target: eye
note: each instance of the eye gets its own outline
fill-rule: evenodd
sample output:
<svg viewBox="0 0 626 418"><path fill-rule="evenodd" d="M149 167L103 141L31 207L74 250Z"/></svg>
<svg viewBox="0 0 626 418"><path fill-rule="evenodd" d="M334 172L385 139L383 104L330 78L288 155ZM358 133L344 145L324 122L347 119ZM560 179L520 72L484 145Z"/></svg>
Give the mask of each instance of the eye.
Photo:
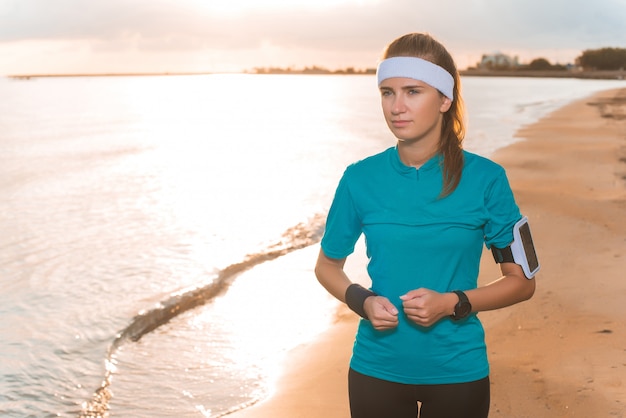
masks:
<svg viewBox="0 0 626 418"><path fill-rule="evenodd" d="M386 89L382 89L381 92L381 96L384 97L390 96L394 93L390 90Z"/></svg>
<svg viewBox="0 0 626 418"><path fill-rule="evenodd" d="M408 92L409 95L413 95L418 94L421 92L417 89L410 89Z"/></svg>

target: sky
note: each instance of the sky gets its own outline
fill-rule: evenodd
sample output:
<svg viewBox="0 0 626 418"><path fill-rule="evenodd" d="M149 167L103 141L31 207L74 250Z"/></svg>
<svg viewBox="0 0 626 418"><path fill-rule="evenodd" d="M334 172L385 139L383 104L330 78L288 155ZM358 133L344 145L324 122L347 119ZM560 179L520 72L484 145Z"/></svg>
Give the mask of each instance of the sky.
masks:
<svg viewBox="0 0 626 418"><path fill-rule="evenodd" d="M585 50L606 47L626 48L626 0L283 0L0 0L0 75L39 74L218 72L244 71L259 67L301 68L314 65L334 70L351 67L357 69L374 68L385 45L397 37L409 32L427 32L443 43L453 55L460 69L475 65L483 55L498 51L518 58L525 64L536 58L544 58L553 63L570 63Z"/></svg>

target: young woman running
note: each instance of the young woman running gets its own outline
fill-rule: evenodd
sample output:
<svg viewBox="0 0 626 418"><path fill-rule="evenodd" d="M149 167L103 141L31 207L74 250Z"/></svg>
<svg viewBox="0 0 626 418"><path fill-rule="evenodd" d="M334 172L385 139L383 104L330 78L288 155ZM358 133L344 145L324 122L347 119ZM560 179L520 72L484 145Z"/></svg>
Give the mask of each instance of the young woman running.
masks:
<svg viewBox="0 0 626 418"><path fill-rule="evenodd" d="M516 228L522 218L503 168L490 160L463 150L464 118L459 75L452 57L442 45L427 34L413 33L398 38L388 45L378 68L377 75L384 117L397 142L395 146L348 166L340 181L330 210L315 271L319 281L329 292L361 316L349 370L349 396L352 418L427 418L487 418L490 401L489 369L483 328L475 313L505 307L529 299L535 291L534 270L527 274L529 260L522 260L513 248ZM372 284L370 290L351 282L342 268L361 234L365 236L369 262L367 268ZM478 287L477 282L483 245L493 249L503 276L488 285Z"/></svg>

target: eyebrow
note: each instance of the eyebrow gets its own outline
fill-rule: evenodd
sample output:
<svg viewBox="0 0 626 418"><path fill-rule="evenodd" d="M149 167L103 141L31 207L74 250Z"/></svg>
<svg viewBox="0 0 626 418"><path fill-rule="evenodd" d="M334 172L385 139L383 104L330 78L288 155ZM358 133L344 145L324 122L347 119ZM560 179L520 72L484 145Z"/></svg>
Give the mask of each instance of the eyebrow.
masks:
<svg viewBox="0 0 626 418"><path fill-rule="evenodd" d="M404 90L421 89L425 87L422 85L406 85L408 86L403 86L399 89L402 90ZM394 88L386 86L379 86L380 90L388 90L392 91L395 89Z"/></svg>

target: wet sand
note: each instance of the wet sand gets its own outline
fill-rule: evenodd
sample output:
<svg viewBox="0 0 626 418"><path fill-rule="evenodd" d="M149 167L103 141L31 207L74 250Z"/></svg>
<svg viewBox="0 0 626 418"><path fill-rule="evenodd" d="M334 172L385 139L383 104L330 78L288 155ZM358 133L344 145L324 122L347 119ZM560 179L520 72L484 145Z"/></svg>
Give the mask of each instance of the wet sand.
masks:
<svg viewBox="0 0 626 418"><path fill-rule="evenodd" d="M488 349L491 364L492 400L490 417L514 418L605 417L626 418L626 207L626 88L602 93L565 106L518 133L524 140L499 151L493 158L505 167L523 213L529 218L542 268L537 277L537 292L531 300L509 308L479 314L486 328ZM343 306L338 310L335 324L313 342L299 346L289 353L274 393L269 399L231 415L235 418L344 418L349 416L346 374L358 318ZM362 245L354 257L349 258L347 268L354 280L367 283L364 267L365 258ZM486 283L498 277L499 271L490 253L484 252L480 281ZM311 252L311 269L315 261L316 250Z"/></svg>

